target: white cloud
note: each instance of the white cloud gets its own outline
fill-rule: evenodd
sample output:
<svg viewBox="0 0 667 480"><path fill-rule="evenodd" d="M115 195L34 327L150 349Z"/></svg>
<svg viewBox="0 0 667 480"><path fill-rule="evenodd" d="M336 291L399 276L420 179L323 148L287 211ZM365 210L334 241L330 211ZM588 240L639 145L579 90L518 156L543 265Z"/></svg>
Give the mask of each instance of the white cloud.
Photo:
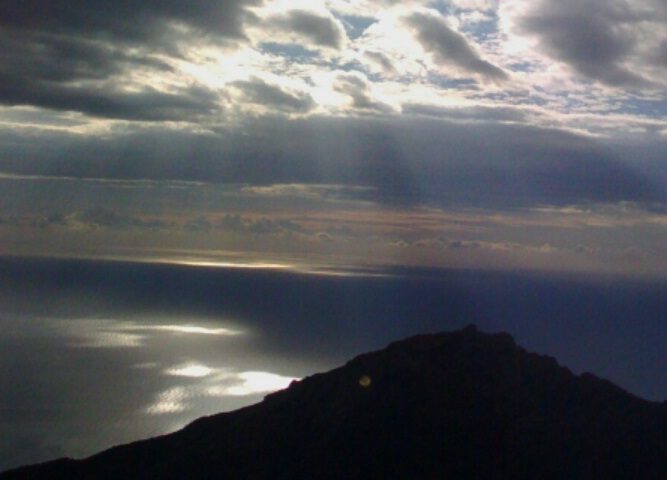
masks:
<svg viewBox="0 0 667 480"><path fill-rule="evenodd" d="M432 0L325 0L325 5L329 8L339 13L352 16L359 16L372 18L377 17L379 13L386 12L387 10L400 11L404 11L419 6L424 6L432 2Z"/></svg>
<svg viewBox="0 0 667 480"><path fill-rule="evenodd" d="M460 8L467 9L480 10L491 11L496 10L501 2L501 0L449 0L452 4Z"/></svg>

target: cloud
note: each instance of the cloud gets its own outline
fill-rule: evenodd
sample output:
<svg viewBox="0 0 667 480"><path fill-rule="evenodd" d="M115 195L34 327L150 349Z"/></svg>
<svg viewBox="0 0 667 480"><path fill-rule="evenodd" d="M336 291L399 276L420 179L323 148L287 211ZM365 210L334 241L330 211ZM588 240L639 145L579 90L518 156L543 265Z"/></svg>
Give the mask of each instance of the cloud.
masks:
<svg viewBox="0 0 667 480"><path fill-rule="evenodd" d="M154 228L159 229L166 228L170 225L161 220L148 220L132 215L124 214L108 208L102 207L95 207L79 213L74 216L76 222L85 224L91 226L111 228ZM60 216L51 217L56 219L49 224L64 224ZM68 225L71 222L67 221Z"/></svg>
<svg viewBox="0 0 667 480"><path fill-rule="evenodd" d="M499 121L520 122L526 120L526 115L521 109L508 107L496 107L479 105L465 106L442 106L426 104L417 104L409 103L402 106L403 113L410 114L414 114L438 117L462 121L480 121L486 123L490 121Z"/></svg>
<svg viewBox="0 0 667 480"><path fill-rule="evenodd" d="M198 85L166 91L146 86L137 91L128 91L110 86L104 89L93 86L70 85L43 81L39 79L0 78L0 103L7 105L30 105L53 110L76 111L95 117L116 119L152 121L173 120L193 120L205 115L210 115L221 108L218 102L218 95L213 91Z"/></svg>
<svg viewBox="0 0 667 480"><path fill-rule="evenodd" d="M212 227L210 220L204 216L201 215L196 218L188 220L183 227L184 230L191 232L203 232L205 233L210 231Z"/></svg>
<svg viewBox="0 0 667 480"><path fill-rule="evenodd" d="M259 235L274 234L280 234L288 232L301 233L305 232L303 227L289 219L272 219L263 217L254 219L242 217L238 214L227 214L219 222L218 227L224 230L241 233L247 233Z"/></svg>
<svg viewBox="0 0 667 480"><path fill-rule="evenodd" d="M47 228L51 226L66 226L69 224L69 220L66 216L59 212L55 212L50 214L36 218L33 222L33 226L40 228Z"/></svg>
<svg viewBox="0 0 667 480"><path fill-rule="evenodd" d="M445 250L481 249L479 248L497 249L497 246L480 241L476 241L452 239L445 239L437 237L435 238L422 238L412 241L410 245L420 248L429 248Z"/></svg>
<svg viewBox="0 0 667 480"><path fill-rule="evenodd" d="M391 117L333 118L318 116L288 120L282 117L253 119L214 135L157 128L123 131L110 136L87 137L23 133L0 129L0 143L7 153L0 161L0 171L36 175L155 179L172 179L241 184L262 187L278 184L307 184L367 187L363 199L382 203L487 206L532 206L543 204L632 201L657 204L665 202L665 165L657 161L648 169L639 169L634 159L640 151L636 149L622 149L567 132L528 126L520 123L497 124L480 120L467 123L455 123L436 118L404 114ZM658 142L645 147L657 156L664 146Z"/></svg>
<svg viewBox="0 0 667 480"><path fill-rule="evenodd" d="M93 39L68 37L50 33L17 31L8 33L4 28L0 34L6 48L3 52L0 70L4 82L9 77L31 78L43 81L62 82L77 80L87 80L103 79L121 72L128 67L148 66L166 71L171 69L169 64L157 58L124 49L116 48L116 45Z"/></svg>
<svg viewBox="0 0 667 480"><path fill-rule="evenodd" d="M509 76L504 70L483 59L462 34L452 29L441 16L433 13L426 13L418 12L405 17L405 22L413 31L416 38L426 52L431 53L437 62L455 67L467 73L477 75L485 80L497 82L508 80Z"/></svg>
<svg viewBox="0 0 667 480"><path fill-rule="evenodd" d="M111 0L53 0L46 3L39 0L7 0L0 5L0 25L10 30L47 32L60 35L79 37L96 37L118 42L145 42L149 39L159 39L165 41L164 35L176 24L185 25L216 36L237 38L243 36L243 24L244 16L248 15L247 7L260 4L260 0L193 0L185 3L174 0L145 0L141 2L119 2Z"/></svg>
<svg viewBox="0 0 667 480"><path fill-rule="evenodd" d="M392 60L388 56L383 53L374 51L368 51L364 53L364 57L369 60L372 65L379 67L380 71L386 74L393 74L397 72L396 66Z"/></svg>
<svg viewBox="0 0 667 480"><path fill-rule="evenodd" d="M304 10L292 10L285 13L271 15L265 21L269 29L280 32L288 41L298 43L306 40L307 46L328 48L340 51L347 41L345 30L341 22L328 12L323 13Z"/></svg>
<svg viewBox="0 0 667 480"><path fill-rule="evenodd" d="M667 40L664 40L659 46L654 56L654 61L661 66L667 68Z"/></svg>
<svg viewBox="0 0 667 480"><path fill-rule="evenodd" d="M216 108L216 95L196 84L167 86L156 80L174 72L173 62L184 58L193 35L200 41L219 42L239 41L244 38L244 21L250 14L246 7L259 4L256 0L195 1L186 3L172 1L114 2L109 0L75 1L56 0L46 3L35 0L19 1L11 0L0 5L0 42L4 46L0 56L0 105L30 105L56 110L71 110L99 117L139 120L184 120Z"/></svg>
<svg viewBox="0 0 667 480"><path fill-rule="evenodd" d="M324 0L327 6L337 13L351 17L359 17L372 18L378 15L378 13L394 7L403 8L411 8L415 6L422 6L430 2L427 0Z"/></svg>
<svg viewBox="0 0 667 480"><path fill-rule="evenodd" d="M461 9L489 11L494 10L497 6L499 0L450 0L451 4Z"/></svg>
<svg viewBox="0 0 667 480"><path fill-rule="evenodd" d="M536 37L542 50L551 57L565 63L581 76L615 87L637 87L646 85L650 82L629 64L636 55L642 53L638 50L640 43L647 43L648 39L641 34L642 24L651 23L651 14L643 8L647 6L646 2L640 1L631 3L623 0L608 1L604 0L567 0L556 2L542 0L529 3L530 7L520 13L516 22L519 32ZM656 25L656 31L662 29Z"/></svg>
<svg viewBox="0 0 667 480"><path fill-rule="evenodd" d="M286 198L312 201L331 201L335 202L350 201L356 201L371 197L375 189L364 186L327 184L271 184L273 185L249 186L245 186L241 189L241 193L254 196L273 198Z"/></svg>
<svg viewBox="0 0 667 480"><path fill-rule="evenodd" d="M244 99L248 102L263 106L269 109L273 109L283 111L305 113L315 108L316 105L312 97L309 93L301 91L290 91L278 85L268 83L260 78L254 77L249 80L239 81L232 82L230 85L238 89L243 95Z"/></svg>
<svg viewBox="0 0 667 480"><path fill-rule="evenodd" d="M382 102L373 99L371 89L371 85L367 78L362 74L358 72L337 74L334 85L334 89L339 92L349 96L352 100L352 105L355 109L366 110L371 110L388 113L394 110L391 106Z"/></svg>

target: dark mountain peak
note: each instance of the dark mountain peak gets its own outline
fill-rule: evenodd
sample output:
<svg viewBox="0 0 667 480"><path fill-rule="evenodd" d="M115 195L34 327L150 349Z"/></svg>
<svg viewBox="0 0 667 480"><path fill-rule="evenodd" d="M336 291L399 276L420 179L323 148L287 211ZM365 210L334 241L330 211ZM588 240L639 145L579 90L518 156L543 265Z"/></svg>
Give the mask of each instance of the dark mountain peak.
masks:
<svg viewBox="0 0 667 480"><path fill-rule="evenodd" d="M267 396L261 403L232 412L199 419L175 434L117 447L82 461L62 460L5 473L2 478L249 478L257 479L458 478L667 478L667 412L663 405L638 399L617 387L588 373L578 377L551 358L524 351L507 333L486 334L471 326L455 332L417 336L396 342L381 351L360 355L339 368L295 382L287 389Z"/></svg>

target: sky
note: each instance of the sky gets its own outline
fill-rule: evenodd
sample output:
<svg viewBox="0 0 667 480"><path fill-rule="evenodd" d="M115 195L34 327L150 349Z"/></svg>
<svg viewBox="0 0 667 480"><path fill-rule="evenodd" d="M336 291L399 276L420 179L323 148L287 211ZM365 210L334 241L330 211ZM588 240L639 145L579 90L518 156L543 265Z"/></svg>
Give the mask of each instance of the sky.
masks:
<svg viewBox="0 0 667 480"><path fill-rule="evenodd" d="M41 444L47 421L83 444L84 435L61 420L68 410L90 430L89 437L114 443L166 431L125 429L122 437L99 435L101 419L130 418L138 411L161 428L175 429L174 415L202 415L210 411L186 411L186 403L204 402L217 412L223 391L206 391L213 383L245 385L247 372L263 372L285 381L320 370L409 334L478 325L485 331L510 331L524 347L554 356L578 373L589 369L648 399L664 399L667 240L667 3L663 0L1 0L0 5L0 244L1 364L15 410L5 409L0 431L33 435L0 445L0 465ZM109 389L138 397L120 398L114 414L102 412ZM207 335L227 328L242 335ZM44 460L63 452L45 449Z"/></svg>
<svg viewBox="0 0 667 480"><path fill-rule="evenodd" d="M99 0L4 0L0 5L0 242L0 254L116 258L146 261L286 267L302 269L395 265L591 272L664 278L667 268L667 4L662 0L436 0L274 0L148 0L136 3Z"/></svg>

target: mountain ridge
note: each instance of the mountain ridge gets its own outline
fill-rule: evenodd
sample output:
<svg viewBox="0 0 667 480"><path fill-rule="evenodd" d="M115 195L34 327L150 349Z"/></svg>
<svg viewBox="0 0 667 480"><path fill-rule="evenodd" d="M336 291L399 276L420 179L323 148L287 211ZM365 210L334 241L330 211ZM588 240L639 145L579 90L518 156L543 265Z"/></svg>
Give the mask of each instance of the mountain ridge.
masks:
<svg viewBox="0 0 667 480"><path fill-rule="evenodd" d="M667 405L638 398L608 381L589 373L575 375L553 358L525 351L506 333L486 334L471 326L458 331L416 336L392 343L381 351L361 354L340 367L293 382L289 388L267 395L262 402L238 410L200 418L175 433L112 448L83 460L63 459L4 472L0 479L38 478L235 478L270 479L441 478L667 478Z"/></svg>

